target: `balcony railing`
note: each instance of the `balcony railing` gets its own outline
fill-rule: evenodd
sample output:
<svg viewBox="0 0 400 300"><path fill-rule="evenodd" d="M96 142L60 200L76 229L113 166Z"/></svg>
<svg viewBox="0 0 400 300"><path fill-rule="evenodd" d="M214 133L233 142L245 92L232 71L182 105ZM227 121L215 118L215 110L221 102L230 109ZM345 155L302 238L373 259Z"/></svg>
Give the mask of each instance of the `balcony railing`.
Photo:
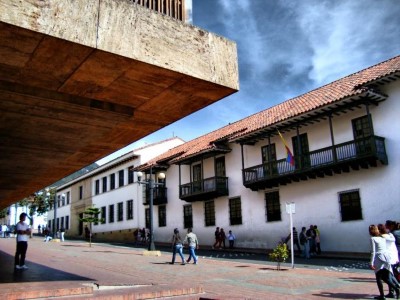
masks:
<svg viewBox="0 0 400 300"><path fill-rule="evenodd" d="M185 0L129 0L132 2L158 12L169 16L176 19L183 21L185 21Z"/></svg>
<svg viewBox="0 0 400 300"><path fill-rule="evenodd" d="M217 177L212 177L201 180L181 185L180 188L180 199L187 201L187 202L202 201L213 199L221 196L225 196L229 194L228 185L228 177L224 177L216 176Z"/></svg>
<svg viewBox="0 0 400 300"><path fill-rule="evenodd" d="M354 169L367 168L370 166L377 166L378 159L383 164L388 164L388 161L385 148L384 138L376 136L371 136L320 149L295 157L295 164L291 165L285 159L269 162L251 167L243 170L243 184L247 187L253 190L275 187L281 184L286 184L293 181L306 180L309 178L323 177L334 173L349 172L350 168Z"/></svg>
<svg viewBox="0 0 400 300"><path fill-rule="evenodd" d="M166 204L168 203L167 194L167 188L163 186L158 186L153 188L153 205L157 205ZM148 186L147 185L143 192L144 193L143 202L144 205L149 205L150 203L150 187Z"/></svg>

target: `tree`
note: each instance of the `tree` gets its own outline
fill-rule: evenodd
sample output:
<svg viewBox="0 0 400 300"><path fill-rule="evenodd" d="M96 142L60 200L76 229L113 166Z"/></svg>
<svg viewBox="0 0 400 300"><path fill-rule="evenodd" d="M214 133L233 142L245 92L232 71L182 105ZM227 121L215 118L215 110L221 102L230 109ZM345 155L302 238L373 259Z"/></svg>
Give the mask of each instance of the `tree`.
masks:
<svg viewBox="0 0 400 300"><path fill-rule="evenodd" d="M270 259L277 262L277 270L280 270L280 266L283 261L284 263L289 256L289 253L287 247L288 246L284 243L279 243L277 247L273 250L273 252L269 254Z"/></svg>
<svg viewBox="0 0 400 300"><path fill-rule="evenodd" d="M81 221L89 224L89 244L91 248L92 227L93 222L94 223L96 224L102 222L102 219L98 217L101 212L100 213L100 209L93 206L91 207L89 207L83 212L84 218L81 219Z"/></svg>

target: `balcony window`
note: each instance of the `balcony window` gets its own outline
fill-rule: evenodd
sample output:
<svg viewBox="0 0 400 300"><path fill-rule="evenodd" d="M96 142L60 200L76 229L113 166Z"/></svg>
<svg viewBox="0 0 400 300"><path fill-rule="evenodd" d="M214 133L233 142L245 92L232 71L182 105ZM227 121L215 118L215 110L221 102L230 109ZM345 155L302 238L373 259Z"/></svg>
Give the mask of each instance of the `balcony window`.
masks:
<svg viewBox="0 0 400 300"><path fill-rule="evenodd" d="M208 201L204 202L205 220L205 226L215 226L215 207L214 200L210 201Z"/></svg>
<svg viewBox="0 0 400 300"><path fill-rule="evenodd" d="M241 202L241 199L242 198L239 197L235 198L229 199L229 211L230 221L230 225L238 225L242 224Z"/></svg>
<svg viewBox="0 0 400 300"><path fill-rule="evenodd" d="M342 221L346 221L361 220L362 218L362 211L359 190L355 190L351 191L339 192L339 198L340 206Z"/></svg>
<svg viewBox="0 0 400 300"><path fill-rule="evenodd" d="M281 221L281 211L280 206L279 191L272 191L274 192L269 192L265 194L266 208L266 222Z"/></svg>

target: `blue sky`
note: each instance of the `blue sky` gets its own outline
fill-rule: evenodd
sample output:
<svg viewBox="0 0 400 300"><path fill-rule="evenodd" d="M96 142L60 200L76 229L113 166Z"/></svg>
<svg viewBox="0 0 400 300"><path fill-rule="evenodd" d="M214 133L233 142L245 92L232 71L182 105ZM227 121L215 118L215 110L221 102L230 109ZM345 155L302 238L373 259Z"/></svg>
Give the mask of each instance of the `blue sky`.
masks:
<svg viewBox="0 0 400 300"><path fill-rule="evenodd" d="M343 77L400 54L400 0L221 0L193 0L193 25L223 36L236 42L238 50L240 91L219 101L144 138L118 151L98 162L102 164L136 148L175 136L188 141L277 104Z"/></svg>

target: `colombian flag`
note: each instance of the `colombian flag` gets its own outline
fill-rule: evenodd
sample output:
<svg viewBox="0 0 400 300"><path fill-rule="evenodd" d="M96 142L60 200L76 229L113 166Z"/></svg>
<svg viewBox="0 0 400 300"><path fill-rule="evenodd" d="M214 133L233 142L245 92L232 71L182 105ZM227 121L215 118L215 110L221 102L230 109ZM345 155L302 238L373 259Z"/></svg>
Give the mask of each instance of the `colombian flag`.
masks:
<svg viewBox="0 0 400 300"><path fill-rule="evenodd" d="M277 130L280 137L285 146L286 151L287 155L286 161L291 165L294 166L295 164L294 157L291 152L286 142L283 137L279 131L280 130Z"/></svg>

